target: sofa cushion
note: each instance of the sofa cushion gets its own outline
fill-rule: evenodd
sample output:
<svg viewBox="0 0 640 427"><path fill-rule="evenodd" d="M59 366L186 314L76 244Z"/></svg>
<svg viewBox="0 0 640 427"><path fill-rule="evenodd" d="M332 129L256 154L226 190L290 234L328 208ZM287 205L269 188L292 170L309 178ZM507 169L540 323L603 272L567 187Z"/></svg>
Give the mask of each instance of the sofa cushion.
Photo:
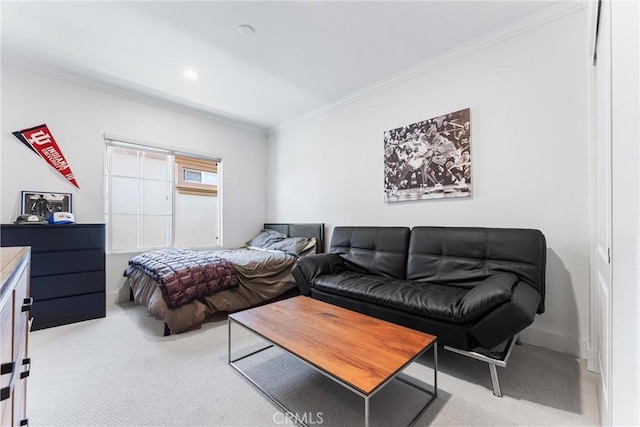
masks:
<svg viewBox="0 0 640 427"><path fill-rule="evenodd" d="M400 279L405 279L410 229L406 227L334 227L330 248L331 253L340 254L343 258L348 269L360 272Z"/></svg>
<svg viewBox="0 0 640 427"><path fill-rule="evenodd" d="M344 271L339 273L317 277L313 282L312 287L318 290L394 308L431 318L457 323L463 323L471 321L481 316L509 299L511 295L511 288L517 281L516 276L508 274L493 277L471 290L461 287L421 282L416 282L371 275L350 271Z"/></svg>
<svg viewBox="0 0 640 427"><path fill-rule="evenodd" d="M499 273L512 273L537 290L541 296L538 313L544 312L545 275L546 261L546 242L543 234L539 230L496 228L462 227L414 227L411 232L407 266L407 280L424 281L424 282L473 288L486 279Z"/></svg>

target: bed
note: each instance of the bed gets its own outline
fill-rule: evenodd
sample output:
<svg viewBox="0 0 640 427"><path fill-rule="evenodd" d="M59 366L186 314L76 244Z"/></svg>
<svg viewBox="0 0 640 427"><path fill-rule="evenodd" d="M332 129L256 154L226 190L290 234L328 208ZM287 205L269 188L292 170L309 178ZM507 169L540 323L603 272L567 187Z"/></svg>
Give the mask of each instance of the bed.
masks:
<svg viewBox="0 0 640 427"><path fill-rule="evenodd" d="M208 317L216 313L229 313L299 294L290 270L300 256L322 252L324 247L324 224L295 224L267 223L262 230L242 248L211 251L194 251L178 248L146 252L132 258L124 274L129 281L131 300L147 307L148 313L164 321L164 335L185 332L200 324Z"/></svg>

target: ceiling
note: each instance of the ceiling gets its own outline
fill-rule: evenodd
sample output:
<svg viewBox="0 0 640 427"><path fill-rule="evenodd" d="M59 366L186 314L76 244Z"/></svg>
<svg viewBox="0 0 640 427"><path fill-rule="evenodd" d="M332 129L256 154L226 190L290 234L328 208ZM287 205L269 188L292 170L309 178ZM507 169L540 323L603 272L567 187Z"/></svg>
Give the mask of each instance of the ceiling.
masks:
<svg viewBox="0 0 640 427"><path fill-rule="evenodd" d="M107 87L229 119L264 130L346 97L471 41L554 5L558 1L448 1L208 1L60 2L2 2L2 62L100 87ZM253 36L243 36L237 27L246 23L256 29ZM187 67L198 72L198 79L188 80L182 74Z"/></svg>

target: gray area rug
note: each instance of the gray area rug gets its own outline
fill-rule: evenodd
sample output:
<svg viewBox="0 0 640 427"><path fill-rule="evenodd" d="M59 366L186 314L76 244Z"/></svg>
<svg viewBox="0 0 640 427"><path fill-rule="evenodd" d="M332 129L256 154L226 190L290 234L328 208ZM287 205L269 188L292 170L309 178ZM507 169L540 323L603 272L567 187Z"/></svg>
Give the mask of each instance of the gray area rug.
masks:
<svg viewBox="0 0 640 427"><path fill-rule="evenodd" d="M320 424L330 426L364 426L364 398L354 393L295 357L274 347L264 352L237 363L246 374L267 393L291 411L291 415L276 416L276 421L289 419L293 422L296 418L308 425ZM432 397L399 380L393 380L370 398L370 426L384 426L409 425L429 401ZM402 375L406 381L411 381L432 392L433 374L429 368L430 384Z"/></svg>
<svg viewBox="0 0 640 427"><path fill-rule="evenodd" d="M125 304L109 308L105 318L33 332L29 342L32 364L28 387L28 415L31 426L294 426L291 418L228 364L228 327L224 316L212 319L201 327L186 333L162 337L163 323L147 315L143 307ZM498 370L504 398L493 397L489 372L486 364L438 348L438 397L418 420L416 425L488 426L549 425L599 425L596 385L598 376L586 370L586 362L567 355L524 344L515 347L508 368ZM364 400L280 349L271 349L239 362L250 376L310 425L335 426L354 426L363 424ZM427 396L402 382L393 381L371 399L371 426L397 426L409 423L427 400ZM433 378L431 353L427 353L405 371L408 378L416 378L421 385L431 387ZM239 328L233 330L233 351L239 353L263 344L252 334Z"/></svg>

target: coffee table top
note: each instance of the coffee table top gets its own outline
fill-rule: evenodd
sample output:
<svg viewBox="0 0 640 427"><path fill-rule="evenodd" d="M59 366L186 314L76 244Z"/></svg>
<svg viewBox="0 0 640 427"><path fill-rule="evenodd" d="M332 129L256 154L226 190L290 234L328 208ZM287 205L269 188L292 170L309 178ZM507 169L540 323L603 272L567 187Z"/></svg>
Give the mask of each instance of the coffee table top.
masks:
<svg viewBox="0 0 640 427"><path fill-rule="evenodd" d="M406 366L436 340L435 336L411 329L304 296L295 297L231 314L230 318L321 370L367 395L373 392Z"/></svg>

